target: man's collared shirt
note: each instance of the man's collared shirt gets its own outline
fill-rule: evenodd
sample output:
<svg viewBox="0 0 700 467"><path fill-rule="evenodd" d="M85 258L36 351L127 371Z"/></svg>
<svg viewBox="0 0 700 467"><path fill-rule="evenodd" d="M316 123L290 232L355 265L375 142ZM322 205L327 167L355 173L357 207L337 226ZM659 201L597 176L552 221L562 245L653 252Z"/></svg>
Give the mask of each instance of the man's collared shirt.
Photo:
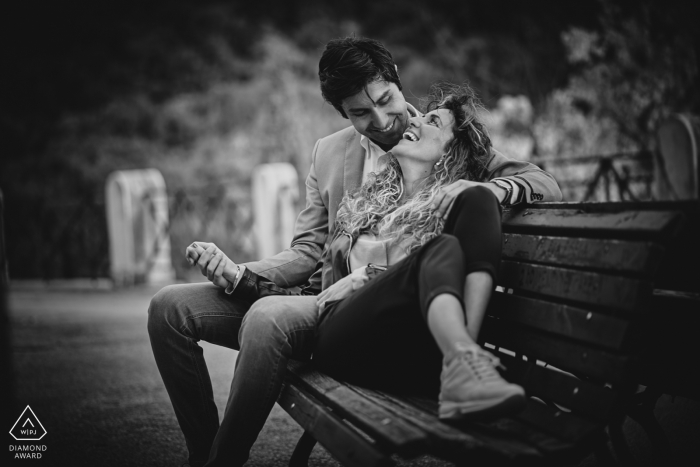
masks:
<svg viewBox="0 0 700 467"><path fill-rule="evenodd" d="M386 164L386 152L376 144L364 135L361 135L360 142L365 151L364 163L362 175L362 186L368 179L370 173L378 173L383 169Z"/></svg>

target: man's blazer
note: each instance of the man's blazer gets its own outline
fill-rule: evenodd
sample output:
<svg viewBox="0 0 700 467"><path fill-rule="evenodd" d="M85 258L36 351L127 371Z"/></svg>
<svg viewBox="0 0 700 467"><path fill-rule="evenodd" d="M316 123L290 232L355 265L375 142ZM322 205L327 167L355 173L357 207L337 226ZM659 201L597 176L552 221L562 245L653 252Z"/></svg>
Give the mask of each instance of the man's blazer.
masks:
<svg viewBox="0 0 700 467"><path fill-rule="evenodd" d="M314 147L311 166L306 182L306 206L296 220L295 235L289 248L272 257L244 264L250 270L282 287L298 286L305 283L316 270L328 238L331 238L338 207L344 194L359 187L361 183L365 152L360 143L360 134L352 126L319 140ZM527 184L529 193L534 194L528 201L560 201L562 197L558 184L550 174L529 163L508 158L496 150L492 150L492 155L487 167L486 181L495 178L514 178L520 185Z"/></svg>

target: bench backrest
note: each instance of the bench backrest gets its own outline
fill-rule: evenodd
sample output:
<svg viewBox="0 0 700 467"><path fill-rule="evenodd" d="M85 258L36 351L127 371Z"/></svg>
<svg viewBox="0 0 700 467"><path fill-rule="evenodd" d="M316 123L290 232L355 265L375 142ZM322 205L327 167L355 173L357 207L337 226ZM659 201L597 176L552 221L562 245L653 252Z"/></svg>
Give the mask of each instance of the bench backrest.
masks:
<svg viewBox="0 0 700 467"><path fill-rule="evenodd" d="M494 293L480 339L488 347L494 347L506 368L508 377L524 386L528 394L542 400L542 404L532 404L518 417L565 441L575 441L594 433L604 421L616 416L618 398L630 396L636 389L634 371L640 357L651 311L654 283L667 259L670 246L682 233L687 217L682 208L697 210L697 204L641 203L594 203L588 204L549 203L515 209L503 214L503 256L498 285L506 289Z"/></svg>

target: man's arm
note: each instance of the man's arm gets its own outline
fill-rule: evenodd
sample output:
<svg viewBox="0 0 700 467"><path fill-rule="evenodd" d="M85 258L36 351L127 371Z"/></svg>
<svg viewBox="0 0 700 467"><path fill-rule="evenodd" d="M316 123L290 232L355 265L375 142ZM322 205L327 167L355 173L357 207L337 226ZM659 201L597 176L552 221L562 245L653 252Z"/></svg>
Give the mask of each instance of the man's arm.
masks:
<svg viewBox="0 0 700 467"><path fill-rule="evenodd" d="M501 187L506 196L502 203L505 207L523 202L527 203L561 201L562 194L556 180L548 173L531 163L509 158L492 148L492 156L487 166L484 179Z"/></svg>
<svg viewBox="0 0 700 467"><path fill-rule="evenodd" d="M492 191L501 205L507 207L521 203L530 203L546 201L559 201L563 198L556 180L548 173L531 163L508 158L492 148L491 157L481 177L483 182L468 180L459 180L441 189L434 199L433 208L437 216L448 216L455 198L465 189L476 186L481 186Z"/></svg>
<svg viewBox="0 0 700 467"><path fill-rule="evenodd" d="M264 277L280 287L290 287L303 284L315 270L317 263L321 256L329 232L328 219L328 211L319 192L316 173L316 159L320 141L313 148L311 168L306 180L306 207L297 218L295 226L295 235L289 248L269 258L242 264L248 271Z"/></svg>

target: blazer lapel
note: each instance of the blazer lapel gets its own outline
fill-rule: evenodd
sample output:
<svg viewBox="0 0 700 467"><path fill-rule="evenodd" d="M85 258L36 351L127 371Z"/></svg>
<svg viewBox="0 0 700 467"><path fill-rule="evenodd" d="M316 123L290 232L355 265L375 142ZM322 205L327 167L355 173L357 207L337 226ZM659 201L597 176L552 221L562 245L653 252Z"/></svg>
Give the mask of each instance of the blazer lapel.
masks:
<svg viewBox="0 0 700 467"><path fill-rule="evenodd" d="M347 192L353 190L361 185L363 168L364 166L365 152L360 142L360 134L355 130L352 137L348 139L345 153L344 172L343 195Z"/></svg>

